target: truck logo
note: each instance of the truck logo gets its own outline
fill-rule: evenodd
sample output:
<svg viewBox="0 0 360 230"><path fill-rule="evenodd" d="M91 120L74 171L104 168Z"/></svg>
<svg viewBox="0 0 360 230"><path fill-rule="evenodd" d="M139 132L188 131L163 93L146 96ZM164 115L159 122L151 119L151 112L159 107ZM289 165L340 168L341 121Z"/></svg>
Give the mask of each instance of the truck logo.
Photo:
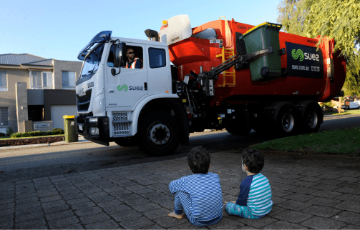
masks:
<svg viewBox="0 0 360 230"><path fill-rule="evenodd" d="M119 85L117 86L117 90L120 91L124 90L124 92L128 91L128 87L125 83L124 85Z"/></svg>
<svg viewBox="0 0 360 230"><path fill-rule="evenodd" d="M292 56L294 60L297 60L300 56L299 62L300 60L300 62L304 60L304 54L302 50L300 49L299 48L296 52L296 49L293 49L292 52Z"/></svg>
<svg viewBox="0 0 360 230"><path fill-rule="evenodd" d="M319 63L319 55L317 54L309 53L305 52L305 53L300 49L293 49L291 54L292 54L293 59L295 60L299 59L300 63L301 62L305 59L306 60L314 61L318 61Z"/></svg>

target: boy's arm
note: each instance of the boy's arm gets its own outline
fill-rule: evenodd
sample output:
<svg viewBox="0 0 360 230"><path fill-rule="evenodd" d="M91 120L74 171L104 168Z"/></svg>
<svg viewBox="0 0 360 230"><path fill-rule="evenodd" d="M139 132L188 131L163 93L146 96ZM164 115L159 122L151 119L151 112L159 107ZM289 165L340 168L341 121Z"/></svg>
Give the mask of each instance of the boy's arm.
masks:
<svg viewBox="0 0 360 230"><path fill-rule="evenodd" d="M181 178L173 181L169 184L169 188L171 193L175 193L179 191L184 191L184 187L185 181L184 177Z"/></svg>
<svg viewBox="0 0 360 230"><path fill-rule="evenodd" d="M240 191L237 201L236 199L236 204L240 205L241 206L245 206L247 205L247 201L249 193L252 180L252 177L248 177L242 181L240 187Z"/></svg>

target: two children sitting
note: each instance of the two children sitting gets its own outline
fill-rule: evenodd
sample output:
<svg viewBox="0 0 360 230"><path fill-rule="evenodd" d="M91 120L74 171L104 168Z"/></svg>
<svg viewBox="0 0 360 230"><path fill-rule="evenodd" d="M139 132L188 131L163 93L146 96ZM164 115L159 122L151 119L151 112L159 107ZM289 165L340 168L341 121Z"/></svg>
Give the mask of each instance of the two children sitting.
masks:
<svg viewBox="0 0 360 230"><path fill-rule="evenodd" d="M167 215L179 219L183 218L184 211L190 223L198 227L202 227L212 225L217 223L222 219L223 202L219 176L215 173L207 172L210 168L210 156L208 152L201 147L196 147L191 150L188 155L188 161L189 169L195 174L172 181L169 186L171 193L175 193L175 210ZM264 165L264 158L259 150L249 149L243 152L242 170L247 173L247 177L240 183L240 192L237 200L233 202L227 202L225 206L225 211L230 215L234 215L250 219L257 219L263 217L269 213L272 207L271 194L271 188L268 179L260 173Z"/></svg>

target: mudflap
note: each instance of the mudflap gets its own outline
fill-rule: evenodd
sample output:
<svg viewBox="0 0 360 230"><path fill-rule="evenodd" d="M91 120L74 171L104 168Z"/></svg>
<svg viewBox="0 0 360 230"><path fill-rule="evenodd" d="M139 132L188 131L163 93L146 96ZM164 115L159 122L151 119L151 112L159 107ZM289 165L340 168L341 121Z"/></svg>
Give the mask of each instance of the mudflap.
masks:
<svg viewBox="0 0 360 230"><path fill-rule="evenodd" d="M189 145L189 124L187 114L185 109L182 103L177 99L171 99L171 101L177 106L175 106L177 111L176 112L177 115L176 116L177 121L181 121L179 123L181 129L180 140L181 144L184 145Z"/></svg>
<svg viewBox="0 0 360 230"><path fill-rule="evenodd" d="M105 146L109 146L109 141L100 140L100 139L89 138L88 136L84 136L85 139L95 143L100 144Z"/></svg>

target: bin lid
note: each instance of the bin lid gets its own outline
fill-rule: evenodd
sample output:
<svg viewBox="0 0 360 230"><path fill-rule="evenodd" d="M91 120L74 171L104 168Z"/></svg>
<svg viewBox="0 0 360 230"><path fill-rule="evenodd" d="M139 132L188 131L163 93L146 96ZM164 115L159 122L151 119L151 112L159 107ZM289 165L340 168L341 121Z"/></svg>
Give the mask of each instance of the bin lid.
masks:
<svg viewBox="0 0 360 230"><path fill-rule="evenodd" d="M265 26L269 26L277 28L280 30L282 26L281 24L278 24L267 22L260 24L252 28L242 35L244 36L261 27Z"/></svg>
<svg viewBox="0 0 360 230"><path fill-rule="evenodd" d="M63 118L66 119L74 119L75 117L75 115L64 115Z"/></svg>

